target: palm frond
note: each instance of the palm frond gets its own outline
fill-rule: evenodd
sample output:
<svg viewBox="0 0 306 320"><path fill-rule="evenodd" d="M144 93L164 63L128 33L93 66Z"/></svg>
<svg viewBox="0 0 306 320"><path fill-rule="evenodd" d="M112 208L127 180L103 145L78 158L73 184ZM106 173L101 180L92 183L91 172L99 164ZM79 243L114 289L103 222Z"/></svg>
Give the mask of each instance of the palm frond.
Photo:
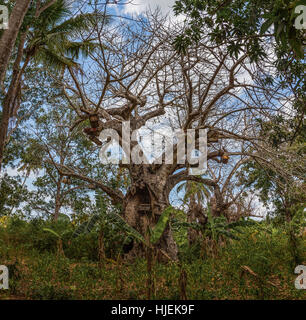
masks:
<svg viewBox="0 0 306 320"><path fill-rule="evenodd" d="M58 0L51 6L44 11L39 18L35 21L34 26L29 35L26 52L35 59L36 63L43 63L55 70L60 70L64 66L68 66L77 67L77 60L80 56L87 57L89 53L94 51L98 45L90 40L80 41L74 41L80 32L91 30L95 23L103 17L105 22L109 23L109 17L104 14L91 13L81 14L75 17L71 17L65 20L71 13L69 7L69 1L65 0Z"/></svg>
<svg viewBox="0 0 306 320"><path fill-rule="evenodd" d="M86 57L91 53L97 48L100 46L96 43L94 43L89 41L85 41L83 42L68 42L63 49L65 51L65 55L66 54L74 59L79 59L80 54L84 57Z"/></svg>
<svg viewBox="0 0 306 320"><path fill-rule="evenodd" d="M70 58L61 55L57 52L48 48L41 48L37 53L35 57L35 61L38 63L44 63L46 66L56 70L61 70L63 66L67 66L76 67L77 63L75 62Z"/></svg>
<svg viewBox="0 0 306 320"><path fill-rule="evenodd" d="M61 22L67 15L71 14L69 4L70 3L66 0L57 0L56 2L44 11L41 14L38 21L37 20L38 25L36 26L43 26L47 29L53 28L53 26Z"/></svg>
<svg viewBox="0 0 306 320"><path fill-rule="evenodd" d="M96 18L96 14L88 13L86 14L81 14L75 17L66 20L60 24L53 27L50 31L50 33L68 33L72 36L77 35L77 34L80 30L85 31L89 31L94 25L94 19Z"/></svg>

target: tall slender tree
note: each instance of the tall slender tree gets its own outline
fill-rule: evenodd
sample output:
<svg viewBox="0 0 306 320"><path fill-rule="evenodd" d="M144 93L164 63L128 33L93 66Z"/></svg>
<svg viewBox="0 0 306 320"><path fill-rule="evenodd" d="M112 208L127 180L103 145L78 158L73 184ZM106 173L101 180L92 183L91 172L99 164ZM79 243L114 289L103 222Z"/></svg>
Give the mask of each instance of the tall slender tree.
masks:
<svg viewBox="0 0 306 320"><path fill-rule="evenodd" d="M0 85L1 87L6 73L10 58L15 45L16 40L25 16L29 8L31 0L20 0L16 1L15 5L11 14L9 21L9 28L4 31L1 36L0 41Z"/></svg>
<svg viewBox="0 0 306 320"><path fill-rule="evenodd" d="M29 25L25 24L19 36L19 42L16 51L16 58L13 65L13 69L9 79L9 84L2 103L2 114L0 128L0 171L2 164L5 146L9 140L8 126L10 118L16 117L21 102L22 92L22 77L29 63L33 62L52 69L61 70L67 66L71 67L77 65L77 61L80 53L86 55L89 51L94 49L94 45L90 40L76 41L78 31L88 31L93 21L91 14L81 14L77 16L68 18L71 14L68 0L56 0L58 1L47 2L42 8L38 5L30 10L26 21ZM29 19L33 19L30 23Z"/></svg>

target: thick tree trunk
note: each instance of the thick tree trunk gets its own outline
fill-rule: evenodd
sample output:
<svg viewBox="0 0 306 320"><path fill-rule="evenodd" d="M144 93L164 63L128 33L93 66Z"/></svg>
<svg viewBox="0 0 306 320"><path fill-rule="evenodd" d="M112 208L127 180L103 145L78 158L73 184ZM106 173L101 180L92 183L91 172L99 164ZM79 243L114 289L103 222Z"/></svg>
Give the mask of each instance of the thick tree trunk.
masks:
<svg viewBox="0 0 306 320"><path fill-rule="evenodd" d="M141 234L146 240L148 236L148 229L154 227L158 221L162 213L169 205L168 199L166 193L159 193L159 199L156 199L148 189L154 190L154 185L149 186L151 187L131 188L125 200L124 211L124 217L127 223ZM170 228L168 225L156 246L158 252L158 260L166 261L170 259L175 260L177 259L177 247ZM127 258L130 259L141 256L145 256L146 248L144 244L134 242L128 247Z"/></svg>
<svg viewBox="0 0 306 320"><path fill-rule="evenodd" d="M201 225L203 227L205 226L207 222L207 218L205 214L205 212L202 206L194 201L191 201L189 205L189 210L187 214L187 222L190 223L197 223ZM189 245L192 245L202 239L202 236L201 231L196 230L192 228L188 228L188 237Z"/></svg>
<svg viewBox="0 0 306 320"><path fill-rule="evenodd" d="M220 190L219 187L215 187L214 194L211 198L210 201L210 208L212 217L220 217L221 215L225 216L229 221L228 211L227 213L229 207L229 203L226 202L223 195Z"/></svg>
<svg viewBox="0 0 306 320"><path fill-rule="evenodd" d="M6 144L9 139L8 135L9 125L10 118L16 114L13 114L15 107L15 103L16 95L18 88L18 84L15 72L13 72L13 75L11 83L7 93L3 101L2 108L2 116L0 126L0 171L1 173L3 159L4 157L4 152ZM16 113L17 111L17 107L16 107Z"/></svg>
<svg viewBox="0 0 306 320"><path fill-rule="evenodd" d="M0 85L2 85L6 72L9 62L10 57L12 53L16 40L19 31L25 16L28 10L31 0L17 0L9 20L9 28L3 32L0 41Z"/></svg>

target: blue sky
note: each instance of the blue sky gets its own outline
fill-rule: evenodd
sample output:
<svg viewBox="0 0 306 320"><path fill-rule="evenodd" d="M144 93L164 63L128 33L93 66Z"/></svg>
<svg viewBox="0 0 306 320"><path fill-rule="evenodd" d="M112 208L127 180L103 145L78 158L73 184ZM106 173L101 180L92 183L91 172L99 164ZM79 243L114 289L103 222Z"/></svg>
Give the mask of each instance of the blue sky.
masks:
<svg viewBox="0 0 306 320"><path fill-rule="evenodd" d="M113 5L109 6L109 12L114 15L127 16L133 15L134 16L140 14L144 12L150 8L154 10L155 8L159 7L164 15L165 14L169 13L172 18L175 19L172 12L171 12L173 4L174 4L175 0L166 0L168 1L160 0L134 0L129 3L123 6L119 6ZM32 183L34 179L35 180L37 176L31 175L27 182L29 189L34 190ZM8 168L8 173L13 176L21 173L16 171L18 170ZM172 191L172 194L170 198L176 202L176 197L173 193L176 191ZM84 1L85 3L88 1Z"/></svg>

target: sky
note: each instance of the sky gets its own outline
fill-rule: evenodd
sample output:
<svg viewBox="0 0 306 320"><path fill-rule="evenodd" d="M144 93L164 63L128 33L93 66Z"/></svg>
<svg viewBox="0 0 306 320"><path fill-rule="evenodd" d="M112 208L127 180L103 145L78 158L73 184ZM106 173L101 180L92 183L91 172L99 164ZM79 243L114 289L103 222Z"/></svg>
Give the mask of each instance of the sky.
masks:
<svg viewBox="0 0 306 320"><path fill-rule="evenodd" d="M123 6L118 6L115 10L119 13L124 16L128 15L132 15L134 16L143 13L149 9L154 10L157 8L161 9L162 14L169 14L172 19L178 19L173 17L173 13L172 8L176 0L131 0L131 2ZM35 189L32 184L37 177L38 176L31 175L28 180L27 184L30 190ZM8 168L7 173L11 176L15 176L21 174L15 169ZM249 80L249 74L245 74L247 75L241 75L242 79L240 80L245 80L245 81ZM260 203L260 212L264 211L262 206ZM243 79L243 76L247 78ZM171 198L173 198L173 193Z"/></svg>
<svg viewBox="0 0 306 320"><path fill-rule="evenodd" d="M124 12L130 14L139 14L145 11L149 8L154 9L158 6L162 11L164 13L169 13L172 9L173 4L174 6L175 0L133 0L132 3L125 5Z"/></svg>

